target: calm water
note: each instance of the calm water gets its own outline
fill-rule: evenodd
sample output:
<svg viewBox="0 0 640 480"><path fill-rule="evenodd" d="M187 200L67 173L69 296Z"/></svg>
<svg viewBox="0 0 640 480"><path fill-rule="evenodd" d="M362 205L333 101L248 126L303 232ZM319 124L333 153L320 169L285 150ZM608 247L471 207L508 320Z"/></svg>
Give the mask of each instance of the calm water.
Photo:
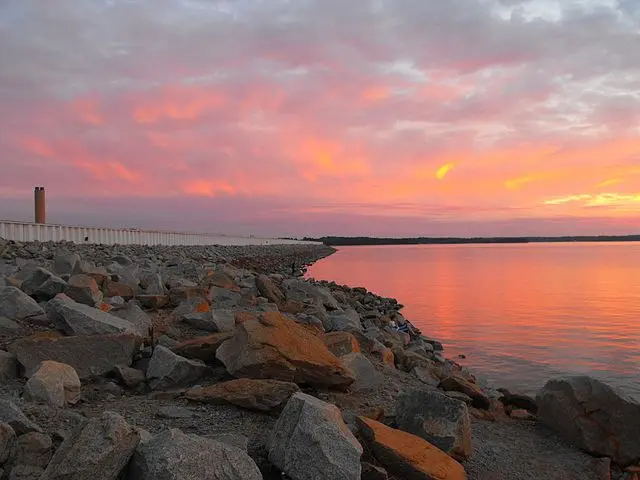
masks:
<svg viewBox="0 0 640 480"><path fill-rule="evenodd" d="M556 244L346 247L311 267L308 276L354 286L363 286L377 294L396 298L406 306L402 313L426 334L443 341L446 355L469 367L496 387L503 386L521 392L534 393L549 377L569 373L585 373L602 379L626 393L640 399L640 243L595 243L591 244ZM467 355L465 360L456 359L458 354Z"/></svg>

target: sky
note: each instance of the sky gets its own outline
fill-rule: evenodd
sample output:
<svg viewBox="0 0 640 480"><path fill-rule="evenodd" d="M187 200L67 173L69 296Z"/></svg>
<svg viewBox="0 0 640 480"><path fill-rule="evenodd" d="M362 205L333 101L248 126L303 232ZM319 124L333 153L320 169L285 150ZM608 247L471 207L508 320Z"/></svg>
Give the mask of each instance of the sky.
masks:
<svg viewBox="0 0 640 480"><path fill-rule="evenodd" d="M45 186L49 223L147 228L235 234L284 235L472 236L606 234L640 233L640 0L0 0L0 219L33 221L33 186Z"/></svg>

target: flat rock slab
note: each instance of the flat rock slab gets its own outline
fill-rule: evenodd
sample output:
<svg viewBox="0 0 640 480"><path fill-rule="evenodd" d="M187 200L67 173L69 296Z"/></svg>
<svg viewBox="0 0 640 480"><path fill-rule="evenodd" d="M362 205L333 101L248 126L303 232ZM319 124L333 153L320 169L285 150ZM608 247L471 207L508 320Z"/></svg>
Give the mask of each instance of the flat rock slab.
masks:
<svg viewBox="0 0 640 480"><path fill-rule="evenodd" d="M322 335L321 338L327 347L335 356L340 357L353 353L360 353L361 351L359 342L353 334L349 332L330 332Z"/></svg>
<svg viewBox="0 0 640 480"><path fill-rule="evenodd" d="M271 380L238 379L209 386L191 389L185 393L185 397L190 400L204 403L221 404L229 403L248 409L269 412L278 412L282 410L292 395L300 390L295 383Z"/></svg>
<svg viewBox="0 0 640 480"><path fill-rule="evenodd" d="M187 358L201 360L208 364L213 364L217 362L216 355L217 349L226 341L232 337L232 332L224 332L195 338L181 343L172 347L172 351L177 354Z"/></svg>
<svg viewBox="0 0 640 480"><path fill-rule="evenodd" d="M483 409L488 409L490 405L490 400L480 387L459 376L454 376L445 377L440 383L438 387L446 391L454 391L466 394L467 395L472 398L472 407Z"/></svg>
<svg viewBox="0 0 640 480"><path fill-rule="evenodd" d="M472 427L472 442L474 446L473 455L463 463L471 480L609 480L609 460L595 458L581 451L564 440L543 425L517 421L505 423L480 420L474 420Z"/></svg>
<svg viewBox="0 0 640 480"><path fill-rule="evenodd" d="M14 430L17 435L20 435L32 432L37 432L41 433L42 431L40 427L27 418L20 408L12 402L4 399L0 399L0 423L6 423Z"/></svg>
<svg viewBox="0 0 640 480"><path fill-rule="evenodd" d="M29 337L20 340L9 346L9 350L16 356L19 363L24 367L26 376L30 376L41 362L47 360L52 360L72 366L76 371L80 379L103 375L109 372L118 365L131 365L138 340L136 336L129 334L117 334L115 335L102 335L49 338Z"/></svg>
<svg viewBox="0 0 640 480"><path fill-rule="evenodd" d="M153 389L168 389L189 386L204 376L209 372L209 368L202 362L197 360L192 360L179 356L167 348L162 346L157 346L155 349L146 373L147 379Z"/></svg>
<svg viewBox="0 0 640 480"><path fill-rule="evenodd" d="M0 316L5 317L11 320L17 321L33 319L41 319L45 317L45 311L39 306L37 302L19 289L13 286L7 286L5 287L0 287Z"/></svg>

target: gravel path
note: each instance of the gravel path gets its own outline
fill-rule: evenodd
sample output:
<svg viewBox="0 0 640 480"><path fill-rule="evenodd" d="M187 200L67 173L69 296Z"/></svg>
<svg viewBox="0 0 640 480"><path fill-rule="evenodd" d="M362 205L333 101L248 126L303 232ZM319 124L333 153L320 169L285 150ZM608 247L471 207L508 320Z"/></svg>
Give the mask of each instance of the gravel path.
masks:
<svg viewBox="0 0 640 480"><path fill-rule="evenodd" d="M544 426L525 421L495 422L475 420L472 428L473 456L464 464L470 480L609 480L609 461L594 458L563 441Z"/></svg>

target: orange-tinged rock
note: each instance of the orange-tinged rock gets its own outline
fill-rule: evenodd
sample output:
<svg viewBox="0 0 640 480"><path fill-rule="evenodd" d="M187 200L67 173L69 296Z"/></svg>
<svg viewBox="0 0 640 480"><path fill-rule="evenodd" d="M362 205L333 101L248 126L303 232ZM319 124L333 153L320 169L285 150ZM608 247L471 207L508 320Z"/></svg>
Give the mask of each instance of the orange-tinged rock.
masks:
<svg viewBox="0 0 640 480"><path fill-rule="evenodd" d="M321 387L328 387L344 390L355 381L354 373L343 366L339 359L328 350L322 340L298 323L288 319L278 312L266 312L257 319L250 319L236 325L234 336L217 350L216 357L225 364L228 372L237 377L254 378L269 378Z"/></svg>
<svg viewBox="0 0 640 480"><path fill-rule="evenodd" d="M223 272L213 272L211 276L209 277L208 282L210 285L215 286L226 289L236 291L240 290L232 278L227 274Z"/></svg>
<svg viewBox="0 0 640 480"><path fill-rule="evenodd" d="M254 320L256 319L254 315L248 312L236 312L235 315L235 324L238 324L246 322L244 321Z"/></svg>
<svg viewBox="0 0 640 480"><path fill-rule="evenodd" d="M321 338L329 350L335 355L339 357L354 353L360 353L361 351L359 342L354 335L348 332L340 331L325 333Z"/></svg>
<svg viewBox="0 0 640 480"><path fill-rule="evenodd" d="M216 353L218 349L223 343L231 338L232 332L224 332L196 338L183 342L173 347L172 351L177 354L186 358L202 360L206 363L211 364L216 363Z"/></svg>
<svg viewBox="0 0 640 480"><path fill-rule="evenodd" d="M463 466L439 449L420 437L392 428L366 417L357 417L356 424L366 444L379 462L392 474L399 478L407 480L467 480L467 476Z"/></svg>

